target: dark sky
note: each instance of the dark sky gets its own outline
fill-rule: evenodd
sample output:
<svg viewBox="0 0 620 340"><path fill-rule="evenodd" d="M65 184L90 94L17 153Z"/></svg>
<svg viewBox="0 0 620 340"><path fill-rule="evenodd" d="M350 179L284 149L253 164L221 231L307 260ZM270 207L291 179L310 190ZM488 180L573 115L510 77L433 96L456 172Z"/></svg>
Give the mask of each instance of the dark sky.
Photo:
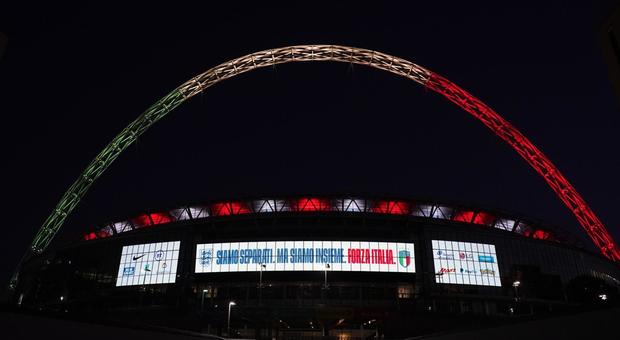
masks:
<svg viewBox="0 0 620 340"><path fill-rule="evenodd" d="M618 133L620 126L618 101L614 98L601 51L599 31L615 1L570 3L561 1L469 4L452 5L442 1L384 5L356 2L319 7L242 4L229 7L188 7L179 3L133 7L26 5L0 8L0 30L9 38L6 51L0 62L0 112L4 150L2 181L5 215L0 282L5 282L39 226L84 167L123 128L151 104L184 81L224 61L259 50L296 44L340 44L378 50L410 60L449 78L493 107L541 148L575 186L614 235L620 241ZM348 193L433 198L518 212L562 227L584 237L579 225L543 181L520 157L471 116L443 98L410 81L366 67L331 63L296 63L252 72L221 83L185 104L148 131L138 143L126 151L96 183L66 223L59 239L70 240L87 227L144 211L221 198L302 193Z"/></svg>

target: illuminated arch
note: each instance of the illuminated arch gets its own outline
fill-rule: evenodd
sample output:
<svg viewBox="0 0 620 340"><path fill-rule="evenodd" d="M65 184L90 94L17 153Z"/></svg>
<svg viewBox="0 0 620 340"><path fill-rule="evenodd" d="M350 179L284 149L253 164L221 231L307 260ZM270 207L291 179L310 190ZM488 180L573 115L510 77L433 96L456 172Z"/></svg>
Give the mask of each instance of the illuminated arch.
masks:
<svg viewBox="0 0 620 340"><path fill-rule="evenodd" d="M604 256L615 261L620 261L620 253L607 230L576 190L544 154L513 126L481 101L448 80L412 62L379 52L359 48L331 45L301 45L267 50L243 56L216 66L184 83L150 107L120 133L103 149L65 193L56 207L36 235L30 249L36 253L41 252L47 247L66 219L93 183L121 153L152 125L183 102L213 85L221 81L257 68L292 62L311 61L334 61L365 65L390 72L410 79L444 96L474 116L506 142L540 174L574 215Z"/></svg>

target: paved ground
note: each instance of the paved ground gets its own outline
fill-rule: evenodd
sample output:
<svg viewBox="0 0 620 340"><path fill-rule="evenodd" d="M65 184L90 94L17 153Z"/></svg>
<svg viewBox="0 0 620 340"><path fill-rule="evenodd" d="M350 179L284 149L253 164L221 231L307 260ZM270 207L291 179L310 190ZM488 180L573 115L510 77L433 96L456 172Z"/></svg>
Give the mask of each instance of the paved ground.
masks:
<svg viewBox="0 0 620 340"><path fill-rule="evenodd" d="M566 340L577 339L620 339L620 308L587 312L543 320L526 322L515 325L500 327L478 331L444 334L414 338L416 339L445 340L461 340L474 339L478 340L495 339L543 340L558 339ZM60 319L24 314L19 314L7 312L0 312L1 339L6 340L43 339L58 339L69 340L78 339L99 340L126 339L137 340L141 339L158 340L162 339L185 340L208 339L209 337L197 333L181 332L165 329L139 329L108 325L92 324Z"/></svg>
<svg viewBox="0 0 620 340"><path fill-rule="evenodd" d="M0 338L4 340L47 339L78 340L105 340L122 339L137 340L141 339L158 340L168 339L177 340L216 339L221 338L205 336L197 333L185 332L178 332L173 330L159 329L155 330L138 329L107 325L92 324L73 321L22 314L18 314L7 312L0 312L0 323L1 333Z"/></svg>
<svg viewBox="0 0 620 340"><path fill-rule="evenodd" d="M532 321L521 323L515 325L505 326L478 331L457 333L420 337L413 339L444 340L467 340L471 339L482 340L493 339L510 340L514 339L525 340L546 340L559 339L563 340L604 339L620 339L620 308L593 311L543 320Z"/></svg>

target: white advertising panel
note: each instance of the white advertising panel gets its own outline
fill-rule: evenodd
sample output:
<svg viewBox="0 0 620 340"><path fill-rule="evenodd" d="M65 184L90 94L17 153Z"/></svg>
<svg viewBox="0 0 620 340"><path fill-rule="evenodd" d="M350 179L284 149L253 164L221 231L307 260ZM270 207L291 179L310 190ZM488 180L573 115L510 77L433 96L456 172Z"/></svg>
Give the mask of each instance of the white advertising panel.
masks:
<svg viewBox="0 0 620 340"><path fill-rule="evenodd" d="M179 254L180 241L174 241L172 242L163 242L125 246L122 249L121 258L116 282L116 286L123 286L172 283L176 281L176 276Z"/></svg>
<svg viewBox="0 0 620 340"><path fill-rule="evenodd" d="M494 244L487 244L463 242L439 240L432 240L432 245L435 274L435 280L437 283L458 284L489 286L501 286L500 276L495 248Z"/></svg>
<svg viewBox="0 0 620 340"><path fill-rule="evenodd" d="M380 272L415 273L414 252L414 243L381 242L369 241L258 241L256 242L242 242L197 244L195 272L202 273L269 271L325 271Z"/></svg>

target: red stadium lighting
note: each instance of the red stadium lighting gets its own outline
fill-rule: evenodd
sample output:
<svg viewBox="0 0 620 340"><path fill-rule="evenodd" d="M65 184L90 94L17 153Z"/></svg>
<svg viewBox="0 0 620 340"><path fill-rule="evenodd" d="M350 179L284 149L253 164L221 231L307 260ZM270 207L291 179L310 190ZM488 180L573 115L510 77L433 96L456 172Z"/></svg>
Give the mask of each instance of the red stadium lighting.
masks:
<svg viewBox="0 0 620 340"><path fill-rule="evenodd" d="M245 203L241 202L231 202L230 205L230 210L231 210L233 214L246 214L251 213L251 211Z"/></svg>
<svg viewBox="0 0 620 340"><path fill-rule="evenodd" d="M232 215L247 214L252 212L245 203L241 202L224 202L222 203L216 203L211 205L212 216L225 216Z"/></svg>
<svg viewBox="0 0 620 340"><path fill-rule="evenodd" d="M227 203L216 203L211 205L211 210L212 216L224 216L231 215L232 213L231 209Z"/></svg>
<svg viewBox="0 0 620 340"><path fill-rule="evenodd" d="M475 215L473 222L475 224L488 225L492 225L495 220L495 216L487 212L481 211Z"/></svg>
<svg viewBox="0 0 620 340"><path fill-rule="evenodd" d="M535 230L533 234L532 233L532 238L537 239L546 240L550 238L550 233L543 230Z"/></svg>
<svg viewBox="0 0 620 340"><path fill-rule="evenodd" d="M292 201L293 210L304 212L321 211L330 211L330 204L329 200L325 199L315 198L303 198Z"/></svg>
<svg viewBox="0 0 620 340"><path fill-rule="evenodd" d="M154 213L150 214L150 218L152 222L153 225L157 225L162 224L173 222L172 218L171 217L168 213L162 212L158 212L160 213Z"/></svg>
<svg viewBox="0 0 620 340"><path fill-rule="evenodd" d="M280 213L331 212L362 213L399 215L408 215L425 218L436 219L450 219L454 221L474 225L482 225L497 229L516 233L525 237L561 242L551 231L539 228L533 228L527 223L520 221L515 226L515 218L476 209L456 208L441 204L420 203L413 201L391 200L377 200L357 198L353 199L349 197L335 198L301 197L303 198L277 198L242 201L221 202L208 205L209 208L197 208L193 206L152 213L143 214L129 220L108 224L101 226L93 233L84 234L85 241L109 237L133 230L151 226L172 223L183 220L246 214L263 214Z"/></svg>
<svg viewBox="0 0 620 340"><path fill-rule="evenodd" d="M147 227L152 225L152 222L148 214L142 214L132 219L131 221L134 227L137 228Z"/></svg>
<svg viewBox="0 0 620 340"><path fill-rule="evenodd" d="M108 230L102 229L95 234L97 234L97 238L105 238L113 235L107 231Z"/></svg>
<svg viewBox="0 0 620 340"><path fill-rule="evenodd" d="M474 216L474 212L472 211L461 210L454 215L453 220L456 221L462 222L471 223Z"/></svg>
<svg viewBox="0 0 620 340"><path fill-rule="evenodd" d="M95 232L91 232L84 235L85 240L93 240L97 238Z"/></svg>
<svg viewBox="0 0 620 340"><path fill-rule="evenodd" d="M482 225L492 226L497 218L493 214L483 211L475 212L471 210L460 210L453 216L452 220L462 222L475 224Z"/></svg>
<svg viewBox="0 0 620 340"><path fill-rule="evenodd" d="M410 206L409 203L401 201L378 201L374 203L372 208L372 212L377 213L389 214L396 215L402 215L409 214L410 210Z"/></svg>

